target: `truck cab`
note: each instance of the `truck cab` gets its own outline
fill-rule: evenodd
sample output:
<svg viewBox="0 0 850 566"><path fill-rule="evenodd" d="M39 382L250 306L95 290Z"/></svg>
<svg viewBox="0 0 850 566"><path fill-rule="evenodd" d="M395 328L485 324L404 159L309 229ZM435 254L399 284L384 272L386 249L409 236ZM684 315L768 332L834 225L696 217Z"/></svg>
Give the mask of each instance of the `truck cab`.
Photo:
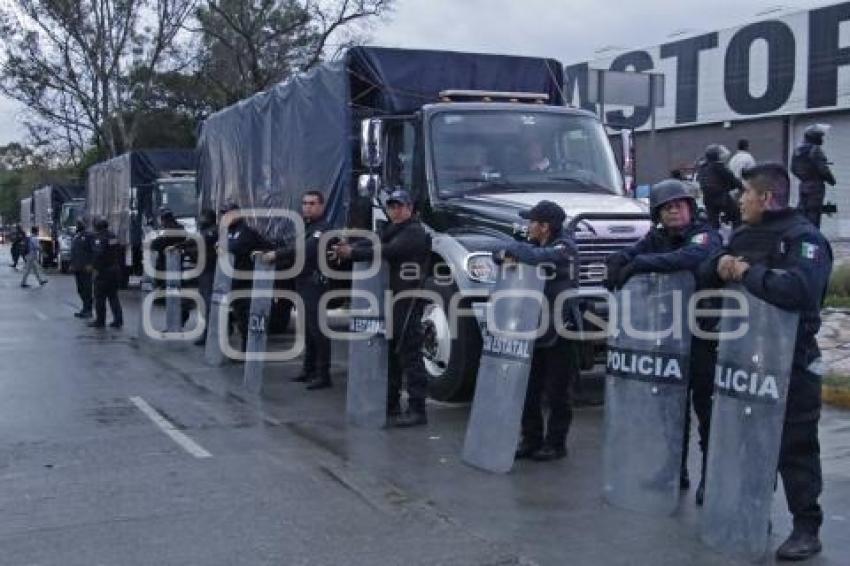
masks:
<svg viewBox="0 0 850 566"><path fill-rule="evenodd" d="M58 216L58 222L57 237L59 256L59 268L62 273L66 273L70 267L71 243L73 236L76 231L76 224L78 220L84 217L86 203L84 198L77 198L63 203Z"/></svg>
<svg viewBox="0 0 850 566"><path fill-rule="evenodd" d="M485 93L447 91L441 94L443 102L425 105L415 114L367 119L362 123L361 160L369 169L359 180L360 195L371 194L376 219L381 216L380 195L400 187L414 195L422 222L433 232L432 275L424 280L423 288L443 294L447 305L452 294L459 293L480 319L483 315L482 306L494 284L495 268L491 254L516 237L523 238L526 227L518 213L545 199L558 203L567 213L566 229L573 235L579 250L579 286L591 305L599 305L607 255L637 242L650 228L647 205L625 195L623 181L603 126L594 114L574 108L546 105L546 94L522 93ZM428 304L424 317L425 342L423 355L431 378L432 397L444 400L461 400L472 394L480 349L480 336L477 320L457 321L459 332L452 336L447 313L437 305ZM583 357L587 368L602 345L587 343ZM435 285L440 270L451 270L453 286Z"/></svg>

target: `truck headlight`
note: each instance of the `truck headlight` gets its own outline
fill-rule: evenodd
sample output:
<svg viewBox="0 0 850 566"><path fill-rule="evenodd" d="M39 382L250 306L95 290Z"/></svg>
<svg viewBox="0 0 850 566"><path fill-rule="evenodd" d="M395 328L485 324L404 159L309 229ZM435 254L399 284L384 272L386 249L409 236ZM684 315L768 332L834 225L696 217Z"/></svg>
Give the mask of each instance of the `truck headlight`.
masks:
<svg viewBox="0 0 850 566"><path fill-rule="evenodd" d="M475 281L485 283L495 283L496 266L492 258L492 254L488 252L477 252L468 255L466 261L465 269L469 278Z"/></svg>

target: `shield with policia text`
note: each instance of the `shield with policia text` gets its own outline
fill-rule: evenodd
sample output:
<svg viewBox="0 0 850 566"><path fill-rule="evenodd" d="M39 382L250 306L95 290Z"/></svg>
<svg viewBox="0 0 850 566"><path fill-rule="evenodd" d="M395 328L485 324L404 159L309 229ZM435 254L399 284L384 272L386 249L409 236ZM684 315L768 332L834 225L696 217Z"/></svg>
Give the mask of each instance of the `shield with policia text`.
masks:
<svg viewBox="0 0 850 566"><path fill-rule="evenodd" d="M249 313L248 335L246 343L246 359L244 369L243 382L246 389L253 394L261 393L263 382L263 376L265 364L264 355L267 349L268 332L273 290L275 281L273 277L274 265L266 262L259 255L254 258L254 274Z"/></svg>
<svg viewBox="0 0 850 566"><path fill-rule="evenodd" d="M724 553L754 559L761 559L767 550L769 541L770 519L798 321L799 313L782 310L751 295L740 284L726 288L740 293L740 299L724 297L724 310L731 312L745 304L749 312L743 317L725 316L721 318L718 354L714 377L714 396L706 475L705 498L700 527L702 540L708 545ZM734 330L739 330L740 336L734 336Z"/></svg>
<svg viewBox="0 0 850 566"><path fill-rule="evenodd" d="M489 323L482 326L482 351L473 402L462 453L463 460L470 465L492 472L506 473L512 468L520 430L522 412L527 388L535 340L534 332L538 329L544 300L542 293L545 282L533 265L506 263L498 270L498 279L489 304Z"/></svg>
<svg viewBox="0 0 850 566"><path fill-rule="evenodd" d="M386 334L385 315L386 311L385 292L388 288L388 268L386 262L382 261L379 270L374 275L366 276L371 264L364 262L354 262L352 288L352 315L350 321L350 332L363 335L349 340L348 375L346 409L348 421L357 426L380 428L386 426L388 386L388 360L389 348Z"/></svg>
<svg viewBox="0 0 850 566"><path fill-rule="evenodd" d="M678 504L680 468L682 456L689 373L690 330L685 316L695 285L692 273L683 271L667 274L655 273L633 276L615 296L614 331L609 337L606 358L606 375L603 462L603 492L606 500L617 507L654 514L671 514Z"/></svg>
<svg viewBox="0 0 850 566"><path fill-rule="evenodd" d="M169 333L176 333L181 332L182 328L181 295L180 297L182 270L182 254L180 250L176 249L172 249L165 252L166 262L166 331Z"/></svg>

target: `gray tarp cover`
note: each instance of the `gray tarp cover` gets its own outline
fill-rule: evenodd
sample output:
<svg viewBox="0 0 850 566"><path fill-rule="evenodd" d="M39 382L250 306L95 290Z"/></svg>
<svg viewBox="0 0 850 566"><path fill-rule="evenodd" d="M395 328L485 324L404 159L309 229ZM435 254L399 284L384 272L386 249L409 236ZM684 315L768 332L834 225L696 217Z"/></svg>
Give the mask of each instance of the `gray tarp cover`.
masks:
<svg viewBox="0 0 850 566"><path fill-rule="evenodd" d="M50 225L51 221L58 223L58 216L61 210L63 203L74 198L85 197L85 188L81 186L71 185L48 185L35 190L33 194L34 206L34 215L35 225L39 227L40 235L45 237L51 234ZM53 226L55 231L56 225Z"/></svg>
<svg viewBox="0 0 850 566"><path fill-rule="evenodd" d="M20 223L22 228L27 235L30 235L31 228L33 224L32 221L32 205L33 201L32 197L21 199L20 204Z"/></svg>
<svg viewBox="0 0 850 566"><path fill-rule="evenodd" d="M130 187L135 185L140 191L138 197L141 209L149 213L152 202L146 189L151 187L158 179L167 176L169 172L180 171L193 171L195 167L195 156L193 150L179 149L156 149L152 150L135 150L92 166L88 169L86 183L87 213L90 218L105 218L109 223L110 229L116 233L121 244L127 246L130 242Z"/></svg>
<svg viewBox="0 0 850 566"><path fill-rule="evenodd" d="M295 76L263 93L253 96L214 114L204 123L198 145L198 183L203 207L217 208L228 201L234 201L243 208L263 208L280 207L298 212L301 192L316 188L325 194L327 220L336 227L346 224L351 207L354 159L358 159L356 137L357 122L367 116L411 113L425 104L439 101L438 92L447 89L468 89L548 93L553 104L561 104L562 69L556 61L547 59L430 51L361 47L349 50L341 60L323 64L306 73ZM287 222L250 218L251 222L274 241L291 237Z"/></svg>

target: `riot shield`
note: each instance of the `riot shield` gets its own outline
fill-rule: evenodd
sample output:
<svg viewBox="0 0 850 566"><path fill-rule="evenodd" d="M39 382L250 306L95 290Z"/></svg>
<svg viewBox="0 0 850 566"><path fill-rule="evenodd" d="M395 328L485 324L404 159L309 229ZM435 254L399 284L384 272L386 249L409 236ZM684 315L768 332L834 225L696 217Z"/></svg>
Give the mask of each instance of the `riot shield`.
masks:
<svg viewBox="0 0 850 566"><path fill-rule="evenodd" d="M533 353L535 338L520 337L519 333L535 332L541 321L542 296L545 280L539 276L534 266L512 263L503 265L499 271L494 293L495 301L487 306L491 310L490 319L494 326L482 325L482 351L473 402L462 453L463 460L472 466L496 473L506 473L511 470L517 445Z"/></svg>
<svg viewBox="0 0 850 566"><path fill-rule="evenodd" d="M182 269L182 255L180 251L176 249L172 249L165 252L166 260L166 332L171 333L178 333L182 331L181 297L180 296Z"/></svg>
<svg viewBox="0 0 850 566"><path fill-rule="evenodd" d="M226 343L229 338L227 334L227 321L229 313L229 304L228 297L232 288L232 278L221 269L223 261L221 257L217 262L210 302L209 316L204 358L207 364L214 366L220 366L225 363L226 357L221 346L221 341ZM233 254L229 254L229 263L233 265ZM225 335L220 337L220 330L224 330Z"/></svg>
<svg viewBox="0 0 850 566"><path fill-rule="evenodd" d="M355 262L353 270L352 293L352 309L363 311L370 310L368 314L357 314L351 318L350 327L351 332L364 334L369 339L353 339L349 341L348 375L346 409L348 421L353 425L374 428L380 428L386 426L386 419L388 388L388 362L389 348L386 335L384 294L388 287L388 268L386 262L382 262L380 269L376 275L369 277L362 276L370 268L367 262ZM364 295L373 296L373 305L378 309L370 308L370 301Z"/></svg>
<svg viewBox="0 0 850 566"><path fill-rule="evenodd" d="M616 296L615 330L607 342L603 458L603 492L606 500L617 507L654 514L671 514L678 506L680 469L682 456L689 373L689 356L691 337L685 314L696 283L690 271L666 274L653 273L634 276Z"/></svg>
<svg viewBox="0 0 850 566"><path fill-rule="evenodd" d="M727 288L741 293L749 311L747 318L722 317L715 375L714 396L706 473L705 500L700 525L702 541L723 553L758 559L763 557L768 548L770 515L775 484L792 362L798 324L798 313L782 310L751 295L740 284ZM723 309L740 307L741 301L727 297ZM746 323L749 329L741 337L733 338L732 333Z"/></svg>
<svg viewBox="0 0 850 566"><path fill-rule="evenodd" d="M266 351L269 321L274 283L274 279L270 275L274 269L274 265L264 262L259 255L254 259L254 274L249 314L248 335L246 345L246 359L243 378L245 388L253 394L260 394L263 384L264 360L263 355Z"/></svg>

